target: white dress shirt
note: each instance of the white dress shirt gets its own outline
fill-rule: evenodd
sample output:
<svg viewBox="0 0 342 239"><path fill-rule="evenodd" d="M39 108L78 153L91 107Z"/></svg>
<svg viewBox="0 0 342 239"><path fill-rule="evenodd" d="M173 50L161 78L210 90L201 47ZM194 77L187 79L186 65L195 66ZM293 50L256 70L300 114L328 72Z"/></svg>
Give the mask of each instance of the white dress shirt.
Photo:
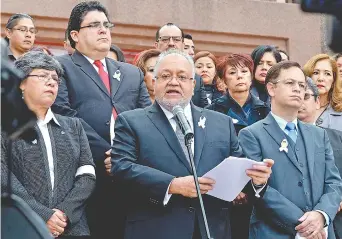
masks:
<svg viewBox="0 0 342 239"><path fill-rule="evenodd" d="M163 107L160 104L160 106L168 120L173 129L174 132L176 132L177 123L175 119L172 118L174 117L173 113L167 110ZM184 112L185 116L187 119L193 131L194 128L193 125L193 120L192 115L191 106L189 103L186 107L185 105ZM169 201L172 195L172 194L167 193L169 192L169 188L171 184L171 182L169 186L167 189L163 202L164 205L166 205ZM194 154L194 139L193 142L191 144L192 153Z"/></svg>
<svg viewBox="0 0 342 239"><path fill-rule="evenodd" d="M111 114L110 127L110 133L111 145L112 145L114 137L115 137L114 128L115 124L115 120L113 114ZM99 73L99 69L94 63L95 61L88 57L84 55L83 55L90 63L94 68L97 72L98 73ZM106 61L105 58L101 60L100 60L104 68L104 70L108 75L108 70L106 65ZM109 77L109 81L110 83L110 78L112 77Z"/></svg>
<svg viewBox="0 0 342 239"><path fill-rule="evenodd" d="M272 115L279 126L283 132L287 135L288 135L289 131L285 129L286 126L288 122L282 118L276 115L272 112L271 113ZM321 213L324 217L327 225L329 225L329 216L324 212L320 210L315 210ZM298 136L298 121L296 117L295 119L291 122L295 124L296 128L296 133ZM305 238L300 236L299 233L297 233L295 239L305 239ZM328 227L323 228L325 229L327 237L328 239Z"/></svg>
<svg viewBox="0 0 342 239"><path fill-rule="evenodd" d="M43 138L47 153L49 170L52 189L53 191L54 187L54 160L52 151L51 140L48 129L48 124L52 119L57 125L61 126L57 120L52 112L50 108L49 108L47 112L44 120L38 119L37 122L38 127L43 137ZM91 165L85 165L78 168L75 177L82 174L86 173L93 174L95 177L95 170L93 166Z"/></svg>

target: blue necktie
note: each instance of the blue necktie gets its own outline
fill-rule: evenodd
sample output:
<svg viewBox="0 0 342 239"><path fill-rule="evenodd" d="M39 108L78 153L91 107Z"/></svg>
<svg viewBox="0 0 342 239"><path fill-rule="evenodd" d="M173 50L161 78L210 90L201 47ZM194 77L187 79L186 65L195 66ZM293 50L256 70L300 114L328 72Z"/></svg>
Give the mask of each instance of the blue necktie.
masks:
<svg viewBox="0 0 342 239"><path fill-rule="evenodd" d="M287 123L287 124L285 128L288 132L288 136L291 138L294 143L296 143L297 136L296 131L296 125L294 123L291 122Z"/></svg>

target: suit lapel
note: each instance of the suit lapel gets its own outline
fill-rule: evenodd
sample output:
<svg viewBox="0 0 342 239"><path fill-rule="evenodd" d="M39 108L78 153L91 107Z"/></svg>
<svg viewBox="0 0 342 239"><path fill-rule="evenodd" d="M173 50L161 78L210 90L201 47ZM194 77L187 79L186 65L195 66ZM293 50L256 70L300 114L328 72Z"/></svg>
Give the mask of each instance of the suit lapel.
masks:
<svg viewBox="0 0 342 239"><path fill-rule="evenodd" d="M95 69L90 63L81 53L76 50L72 56L71 57L74 63L79 66L82 71L89 77L93 80L96 85L109 97L110 97L109 93L101 79L98 73Z"/></svg>
<svg viewBox="0 0 342 239"><path fill-rule="evenodd" d="M278 124L270 113L269 113L267 117L265 119L263 123L264 125L264 127L267 132L280 148L282 140L286 139L286 138L283 131L280 128ZM282 151L281 153L286 155L299 171L302 172L297 161L296 157L294 153L291 149L290 145L288 145L288 152Z"/></svg>
<svg viewBox="0 0 342 239"><path fill-rule="evenodd" d="M153 123L163 136L172 150L174 151L178 158L184 165L188 170L190 172L192 171L191 170L189 162L188 162L179 142L176 135L171 126L167 118L162 110L158 104L159 103L154 103L152 106L145 108L147 115Z"/></svg>
<svg viewBox="0 0 342 239"><path fill-rule="evenodd" d="M298 122L298 127L302 134L301 134L303 138L305 149L306 157L308 164L310 176L311 179L313 179L314 175L314 156L315 146L314 142L315 142L314 136L307 125L304 124L299 121Z"/></svg>
<svg viewBox="0 0 342 239"><path fill-rule="evenodd" d="M118 63L112 60L110 60L106 58L106 63L109 77L111 89L111 98L113 98L117 91L121 83L125 76L124 72L120 71L120 67ZM115 75L115 79L114 77Z"/></svg>
<svg viewBox="0 0 342 239"><path fill-rule="evenodd" d="M192 112L194 132L195 137L194 144L195 142L194 149L194 160L196 167L197 168L201 158L201 155L204 143L205 142L206 132L207 129L198 126L198 122L202 116L202 120L205 117L203 113L203 109L197 107L192 104Z"/></svg>

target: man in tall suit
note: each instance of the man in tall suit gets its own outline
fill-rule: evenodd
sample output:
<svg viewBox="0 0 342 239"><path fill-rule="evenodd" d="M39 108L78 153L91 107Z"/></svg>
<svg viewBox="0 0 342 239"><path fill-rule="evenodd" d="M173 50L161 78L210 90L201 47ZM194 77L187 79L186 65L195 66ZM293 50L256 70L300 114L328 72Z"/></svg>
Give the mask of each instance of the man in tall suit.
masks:
<svg viewBox="0 0 342 239"><path fill-rule="evenodd" d="M187 152L185 148L184 139L172 113L173 106L180 105L184 110L185 116L194 131L195 138L192 147L199 180L200 188L202 194L206 193L214 187L214 180L201 176L217 165L228 156L241 156L242 152L235 135L234 127L230 118L221 114L194 106L190 101L194 88L194 64L189 55L177 50L170 50L160 55L155 68L155 88L156 102L152 106L123 113L118 116L115 128L116 134L112 148L112 173L116 180L122 180L126 186L125 195L125 202L130 204L126 223L125 238L154 239L166 239L205 238L205 232L202 216L198 201ZM214 238L230 238L229 203L205 194L203 198L210 230ZM254 180L246 186L246 190L253 199L255 192L252 188L261 187L258 191L262 191L262 187L266 182L271 172L272 160L268 160L269 165L260 165L246 173ZM216 127L224 124L223 128Z"/></svg>
<svg viewBox="0 0 342 239"><path fill-rule="evenodd" d="M310 124L315 125L316 119L316 112L320 107L318 87L314 83L311 78L307 77L307 84L308 86L304 96L304 101L298 113L298 119L302 121ZM324 128L326 131L330 142L332 147L333 152L336 165L341 175L342 173L342 132L334 129ZM342 239L342 200L341 200L339 209L337 214L334 220L334 227L336 236L338 239Z"/></svg>
<svg viewBox="0 0 342 239"><path fill-rule="evenodd" d="M334 162L333 154L327 133L323 130L313 125L303 123L297 120L298 112L303 102L305 91L307 86L305 76L298 63L288 61L284 61L273 66L268 72L266 79L266 86L271 99L271 113L264 119L240 131L239 138L243 151L247 157L257 161L266 158L271 158L276 161L263 198L256 203L253 210L250 223L250 238L273 238L282 239L305 238L326 238L327 234L329 239L335 238L332 223L338 209L341 199L342 182Z"/></svg>
<svg viewBox="0 0 342 239"><path fill-rule="evenodd" d="M184 52L184 33L179 27L172 23L167 23L159 28L156 33L155 44L155 48L160 49L158 50L165 51L171 49L178 49ZM195 74L195 88L194 93L192 99L193 104L199 107L203 108L208 105L208 102L203 82L203 79L199 75Z"/></svg>
<svg viewBox="0 0 342 239"><path fill-rule="evenodd" d="M69 116L80 117L83 121L83 125L87 135L96 166L97 183L94 195L89 205L89 223L92 236L97 239L108 238L113 238L113 233L115 238L119 238L120 224L113 219L120 217L122 209L117 197L113 198L113 194L121 194L113 189L112 180L106 173L103 162L106 158L106 167L110 168L110 156L111 141L114 136L114 121L119 113L137 108L142 108L151 104L147 90L143 80L143 74L139 69L132 65L115 61L106 57L110 48L111 42L110 30L114 26L109 20L107 10L98 2L91 1L79 3L72 10L68 25L69 41L75 51L71 56L65 55L58 58L64 69L65 73L61 83L56 101L53 108L54 112Z"/></svg>

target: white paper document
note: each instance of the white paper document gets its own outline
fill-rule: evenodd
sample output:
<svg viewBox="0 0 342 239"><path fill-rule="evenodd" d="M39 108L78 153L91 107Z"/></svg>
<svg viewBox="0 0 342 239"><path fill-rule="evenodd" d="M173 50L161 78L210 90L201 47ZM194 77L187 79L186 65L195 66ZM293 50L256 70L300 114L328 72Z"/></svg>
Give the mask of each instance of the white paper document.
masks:
<svg viewBox="0 0 342 239"><path fill-rule="evenodd" d="M210 190L207 194L226 201L233 201L251 179L251 178L246 175L246 169L252 169L254 164L259 164L263 165L263 162L258 162L245 158L231 157L227 158L214 168L202 176L207 177L215 180L216 182L212 190Z"/></svg>

